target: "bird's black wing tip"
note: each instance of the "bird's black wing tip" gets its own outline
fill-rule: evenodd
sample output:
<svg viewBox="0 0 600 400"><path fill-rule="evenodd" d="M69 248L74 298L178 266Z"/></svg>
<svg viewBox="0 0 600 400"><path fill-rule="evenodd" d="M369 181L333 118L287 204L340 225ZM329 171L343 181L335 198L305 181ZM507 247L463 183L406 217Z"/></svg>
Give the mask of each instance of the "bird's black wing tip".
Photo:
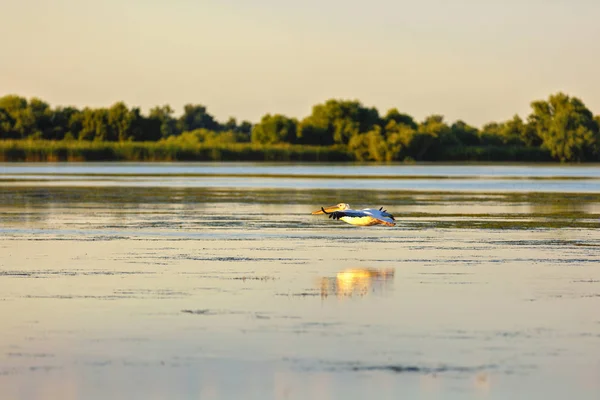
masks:
<svg viewBox="0 0 600 400"><path fill-rule="evenodd" d="M329 218L331 218L335 220L339 220L342 217L346 215L341 211L335 211L330 213L329 214Z"/></svg>

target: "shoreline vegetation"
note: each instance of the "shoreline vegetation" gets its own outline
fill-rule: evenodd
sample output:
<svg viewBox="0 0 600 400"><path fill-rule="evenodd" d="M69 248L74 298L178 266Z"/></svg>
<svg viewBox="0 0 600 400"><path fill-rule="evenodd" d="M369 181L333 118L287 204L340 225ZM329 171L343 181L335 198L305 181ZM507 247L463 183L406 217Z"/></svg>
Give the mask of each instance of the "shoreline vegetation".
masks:
<svg viewBox="0 0 600 400"><path fill-rule="evenodd" d="M153 107L146 116L137 107L129 108L123 101L106 108L53 107L38 98L27 99L16 95L0 96L0 162L159 161L228 161L379 162L600 162L600 116L595 116L580 99L559 92L531 103L531 112L524 120L517 115L505 122L490 122L478 129L460 120L448 124L442 115L433 114L420 121L393 108L383 115L376 109L354 100L331 99L314 106L311 114L299 120L279 114L265 114L257 124L246 121L238 123L234 117L223 123L216 121L203 105L187 104L178 118L169 105Z"/></svg>

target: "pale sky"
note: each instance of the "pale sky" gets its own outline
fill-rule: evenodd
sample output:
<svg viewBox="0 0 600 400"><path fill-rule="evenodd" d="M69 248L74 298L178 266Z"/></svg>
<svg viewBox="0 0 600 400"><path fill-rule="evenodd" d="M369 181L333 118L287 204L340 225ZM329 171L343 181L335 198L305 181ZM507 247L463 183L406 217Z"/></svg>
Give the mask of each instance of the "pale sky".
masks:
<svg viewBox="0 0 600 400"><path fill-rule="evenodd" d="M122 100L145 111L155 105L170 104L179 116L185 103L203 104L222 123L230 116L257 122L265 113L280 113L300 119L310 114L312 106L331 98L355 99L384 113L393 106L420 120L431 114L442 114L449 123L461 119L475 126L511 118L516 112L524 118L530 111L530 102L560 91L580 98L596 114L600 114L600 0L300 0L0 0L0 95L12 93L28 97L37 96L51 104L100 107Z"/></svg>

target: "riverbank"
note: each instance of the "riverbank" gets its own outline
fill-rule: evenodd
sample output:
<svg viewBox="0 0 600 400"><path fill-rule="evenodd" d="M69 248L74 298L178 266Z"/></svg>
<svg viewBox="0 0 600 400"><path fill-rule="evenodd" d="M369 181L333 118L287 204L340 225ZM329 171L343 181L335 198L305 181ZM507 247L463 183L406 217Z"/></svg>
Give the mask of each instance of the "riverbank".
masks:
<svg viewBox="0 0 600 400"><path fill-rule="evenodd" d="M353 162L358 161L353 153L343 146L317 146L282 144L264 145L253 143L204 144L151 142L111 142L68 140L57 141L45 140L0 140L0 162L56 162L60 161L73 162L96 161L249 161L286 162L291 161L314 162ZM432 154L422 161L435 162L468 162L475 161L498 162L556 162L547 150L533 147L509 146L452 146ZM407 157L403 162L410 163L416 161Z"/></svg>

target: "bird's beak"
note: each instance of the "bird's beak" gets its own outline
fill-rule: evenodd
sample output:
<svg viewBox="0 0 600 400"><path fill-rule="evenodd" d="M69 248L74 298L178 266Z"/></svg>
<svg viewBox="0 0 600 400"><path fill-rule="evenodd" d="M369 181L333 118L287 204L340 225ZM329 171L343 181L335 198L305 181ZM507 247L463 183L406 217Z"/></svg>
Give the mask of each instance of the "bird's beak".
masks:
<svg viewBox="0 0 600 400"><path fill-rule="evenodd" d="M323 208L320 209L312 212L312 215L322 214L324 213L323 210L328 213L336 211L339 211L340 209L336 204L335 206L331 206Z"/></svg>

